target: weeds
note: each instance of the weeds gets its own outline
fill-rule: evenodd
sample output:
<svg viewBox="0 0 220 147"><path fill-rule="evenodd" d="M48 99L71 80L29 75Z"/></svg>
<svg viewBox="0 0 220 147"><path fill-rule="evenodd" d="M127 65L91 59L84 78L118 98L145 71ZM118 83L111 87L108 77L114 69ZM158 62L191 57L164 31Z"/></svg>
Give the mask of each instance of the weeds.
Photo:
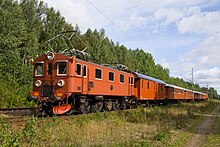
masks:
<svg viewBox="0 0 220 147"><path fill-rule="evenodd" d="M159 133L154 136L156 137L154 137L156 141L160 141L164 143L167 139L169 135L169 132L162 132L164 131L160 132Z"/></svg>
<svg viewBox="0 0 220 147"><path fill-rule="evenodd" d="M36 136L36 132L37 118L33 116L30 120L27 120L25 127L22 131L25 139L26 141L31 142Z"/></svg>
<svg viewBox="0 0 220 147"><path fill-rule="evenodd" d="M144 108L123 111L105 112L76 116L70 116L68 120L65 121L58 117L48 118L43 118L39 121L37 118L33 117L27 121L25 126L15 131L9 125L1 123L0 126L0 143L3 146L42 146L46 145L57 146L169 146L172 142L172 131L178 129L185 127L192 119L196 118L198 114L207 110L216 105L216 102L198 103L184 103L176 105L160 107Z"/></svg>
<svg viewBox="0 0 220 147"><path fill-rule="evenodd" d="M0 145L3 147L15 146L19 146L20 143L19 142L20 137L11 129L11 126L5 123L3 125L1 122L0 127Z"/></svg>

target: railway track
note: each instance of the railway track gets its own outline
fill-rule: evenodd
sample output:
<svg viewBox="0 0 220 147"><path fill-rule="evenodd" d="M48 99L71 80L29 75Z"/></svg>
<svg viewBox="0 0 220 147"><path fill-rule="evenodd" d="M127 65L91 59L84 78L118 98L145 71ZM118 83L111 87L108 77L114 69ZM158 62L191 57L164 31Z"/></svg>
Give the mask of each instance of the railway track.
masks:
<svg viewBox="0 0 220 147"><path fill-rule="evenodd" d="M37 107L16 107L12 108L0 108L0 116L2 113L2 115L17 116L29 116L35 114L36 114Z"/></svg>

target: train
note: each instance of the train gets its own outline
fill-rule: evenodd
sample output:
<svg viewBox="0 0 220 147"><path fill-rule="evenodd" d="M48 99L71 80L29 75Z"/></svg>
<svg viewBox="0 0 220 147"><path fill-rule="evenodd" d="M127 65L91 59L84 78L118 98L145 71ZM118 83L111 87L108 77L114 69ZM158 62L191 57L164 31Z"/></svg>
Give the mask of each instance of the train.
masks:
<svg viewBox="0 0 220 147"><path fill-rule="evenodd" d="M85 113L116 110L123 110L135 106L147 106L151 104L155 104L173 103L181 101L203 101L208 99L208 95L204 93L195 91L170 84L158 79L133 71L128 70L128 68L120 63L113 66L96 64L82 57L84 53L75 49L73 51L60 53L48 52L37 58L34 61L33 91L28 94L27 99L29 101L35 101L39 108L40 113L48 115L60 115L74 112Z"/></svg>

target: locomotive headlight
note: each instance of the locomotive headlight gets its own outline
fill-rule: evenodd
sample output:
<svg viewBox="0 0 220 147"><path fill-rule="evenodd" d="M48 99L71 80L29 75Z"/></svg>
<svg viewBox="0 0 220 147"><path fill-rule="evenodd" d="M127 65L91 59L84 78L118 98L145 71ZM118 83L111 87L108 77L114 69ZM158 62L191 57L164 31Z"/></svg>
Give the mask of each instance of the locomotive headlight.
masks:
<svg viewBox="0 0 220 147"><path fill-rule="evenodd" d="M63 80L59 80L57 83L58 87L63 87L65 83L65 81Z"/></svg>
<svg viewBox="0 0 220 147"><path fill-rule="evenodd" d="M35 83L36 88L37 87L40 87L42 83L41 80L37 80Z"/></svg>
<svg viewBox="0 0 220 147"><path fill-rule="evenodd" d="M47 59L49 60L53 60L54 58L54 53L50 52L48 52L47 55Z"/></svg>

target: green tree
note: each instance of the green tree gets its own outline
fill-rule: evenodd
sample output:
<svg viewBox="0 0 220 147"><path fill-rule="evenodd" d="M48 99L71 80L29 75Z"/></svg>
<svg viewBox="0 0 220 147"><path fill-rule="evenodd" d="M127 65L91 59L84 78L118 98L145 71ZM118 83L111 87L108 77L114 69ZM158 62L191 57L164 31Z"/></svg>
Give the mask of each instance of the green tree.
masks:
<svg viewBox="0 0 220 147"><path fill-rule="evenodd" d="M0 54L5 54L3 53L9 52L13 53L13 51L17 49L21 50L21 46L24 44L27 32L25 25L25 21L23 19L23 15L22 10L16 1L15 2L12 0L1 0L0 7L1 5L0 14Z"/></svg>

